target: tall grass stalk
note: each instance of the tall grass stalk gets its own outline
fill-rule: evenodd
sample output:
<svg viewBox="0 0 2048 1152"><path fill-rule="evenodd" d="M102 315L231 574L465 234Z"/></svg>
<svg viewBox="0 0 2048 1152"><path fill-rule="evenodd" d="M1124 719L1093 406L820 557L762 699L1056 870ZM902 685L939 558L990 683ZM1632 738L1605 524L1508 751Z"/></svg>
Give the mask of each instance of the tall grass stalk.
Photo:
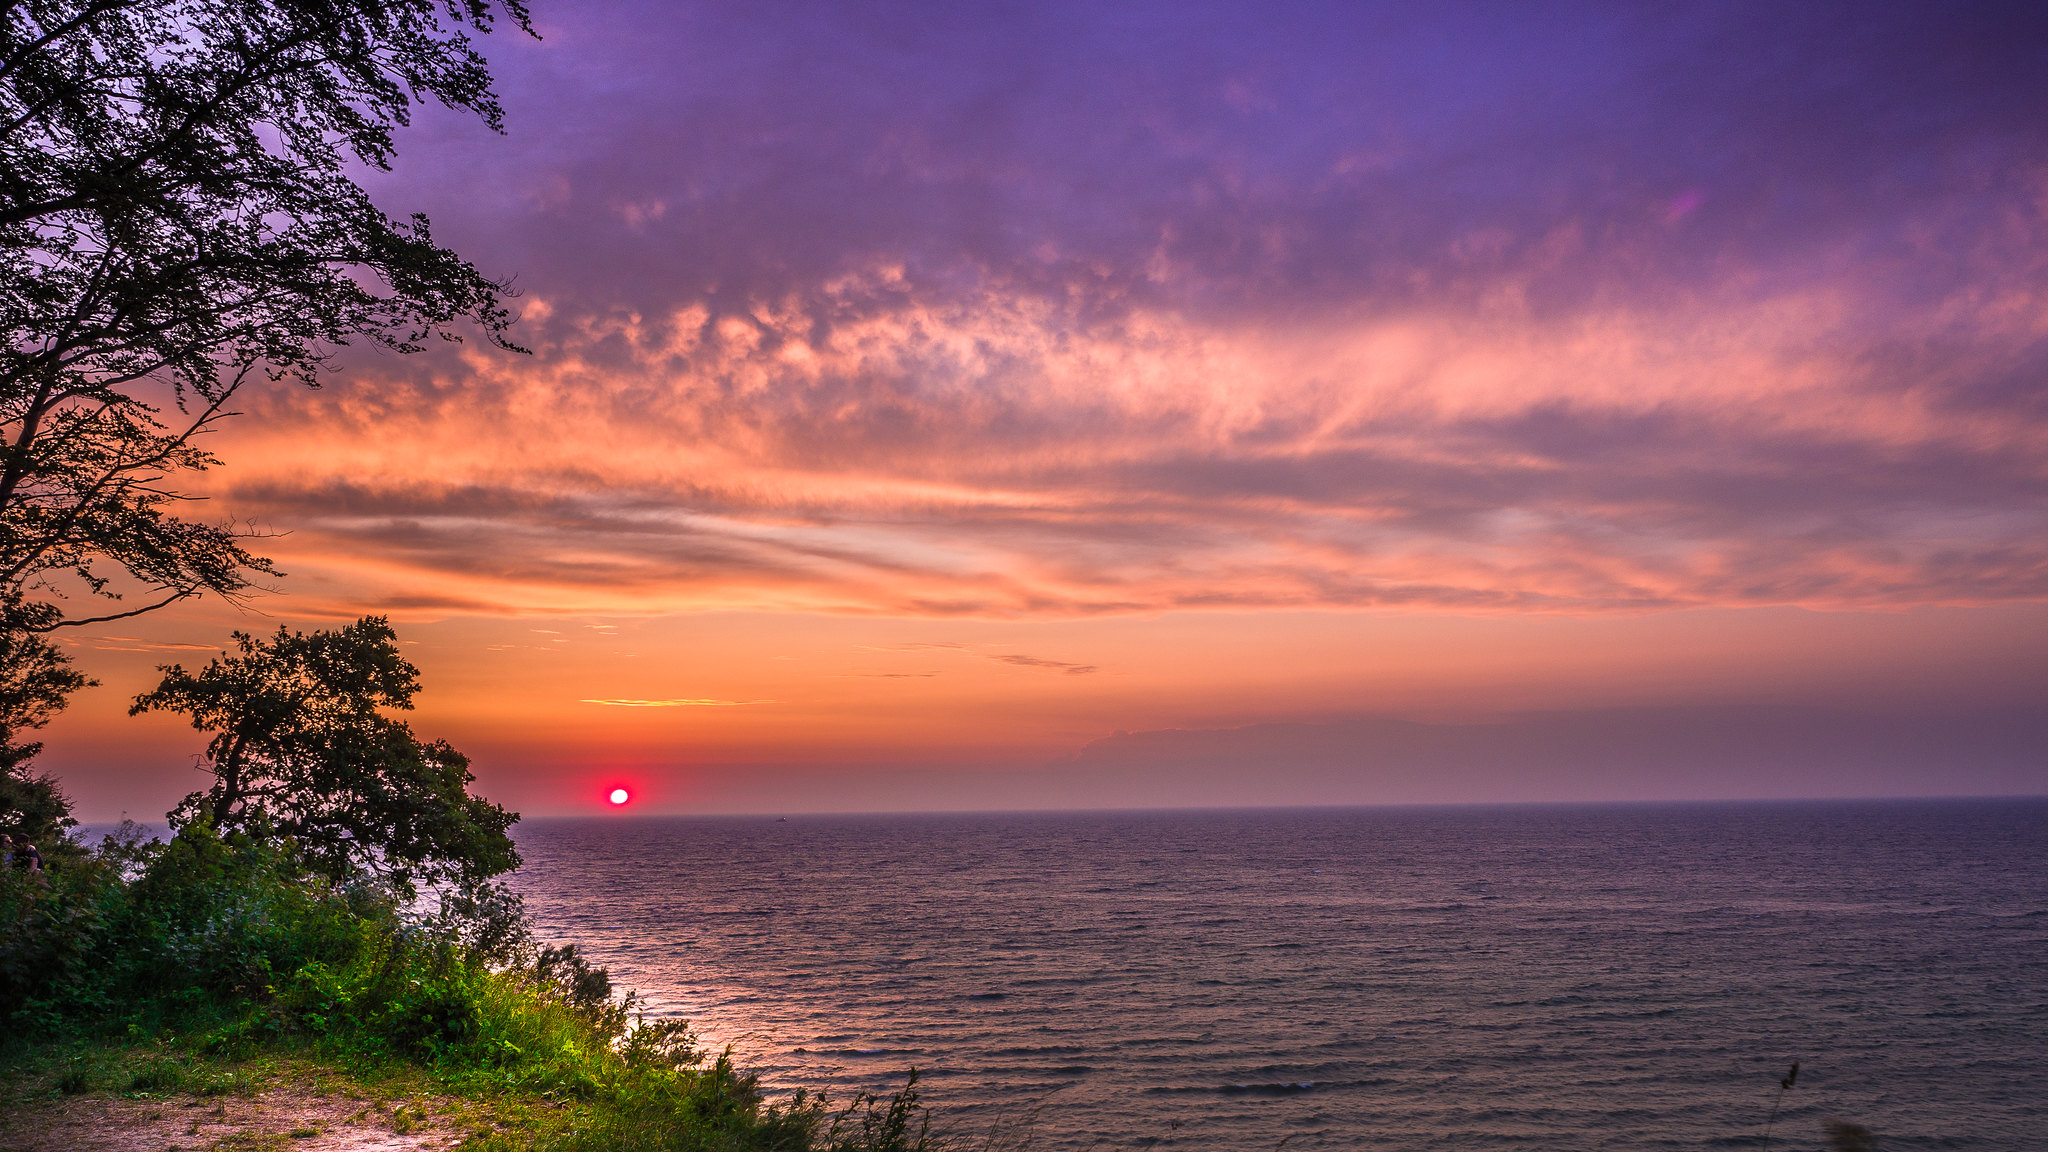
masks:
<svg viewBox="0 0 2048 1152"><path fill-rule="evenodd" d="M1763 1152L1768 1151L1776 1117L1788 1092L1794 1087L1800 1067L1799 1062L1795 1061L1791 1065L1787 1075L1780 1080L1778 1092L1774 1098L1774 1103L1768 1118L1762 1141Z"/></svg>

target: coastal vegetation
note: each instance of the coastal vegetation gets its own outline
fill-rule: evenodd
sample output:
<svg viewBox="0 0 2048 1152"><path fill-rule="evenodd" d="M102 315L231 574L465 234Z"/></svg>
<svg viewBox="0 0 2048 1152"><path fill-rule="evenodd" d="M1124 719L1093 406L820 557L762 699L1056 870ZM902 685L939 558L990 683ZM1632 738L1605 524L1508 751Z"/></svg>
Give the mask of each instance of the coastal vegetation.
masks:
<svg viewBox="0 0 2048 1152"><path fill-rule="evenodd" d="M894 1096L858 1095L844 1104L801 1090L777 1101L727 1053L707 1053L682 1021L642 1019L573 945L549 947L536 940L519 897L497 879L519 863L506 831L516 816L467 793L466 760L444 744L422 744L379 709L409 705L418 672L399 656L389 624L373 618L339 630L237 638L238 650L195 674L175 665L135 707L180 710L213 735L206 761L217 781L173 810L168 842L128 825L91 848L67 831L69 807L55 781L11 771L4 831L40 846L44 866L0 870L0 1019L14 1063L65 1063L50 1090L204 1091L237 1078L245 1062L299 1061L376 1082L410 1078L471 1105L487 1121L466 1142L472 1149L905 1151L935 1146L914 1074Z"/></svg>
<svg viewBox="0 0 2048 1152"><path fill-rule="evenodd" d="M217 1093L235 1087L245 1065L294 1061L366 1083L413 1083L469 1103L487 1121L464 1144L475 1149L681 1150L710 1149L868 1150L929 1148L933 1144L914 1081L892 1097L858 1096L844 1105L801 1090L777 1102L726 1053L706 1053L680 1021L633 1021L630 1006L573 946L542 947L532 939L517 898L499 888L446 893L424 910L361 878L337 883L310 869L292 844L217 833L202 820L185 826L167 842L116 834L91 851L71 840L53 842L43 874L12 867L0 875L0 1010L8 1043L1 1057L17 1067L54 1067L44 1094L89 1091Z"/></svg>

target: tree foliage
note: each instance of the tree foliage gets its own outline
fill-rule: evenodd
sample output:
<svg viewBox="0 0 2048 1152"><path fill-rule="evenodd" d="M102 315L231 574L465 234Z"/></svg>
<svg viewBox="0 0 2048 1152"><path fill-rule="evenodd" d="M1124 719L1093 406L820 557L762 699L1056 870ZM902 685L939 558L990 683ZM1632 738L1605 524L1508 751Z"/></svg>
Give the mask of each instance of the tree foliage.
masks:
<svg viewBox="0 0 2048 1152"><path fill-rule="evenodd" d="M33 774L25 763L17 762L0 769L0 832L35 843L46 853L53 852L78 822L71 816L72 804L51 776ZM39 751L40 745L28 745L23 760Z"/></svg>
<svg viewBox="0 0 2048 1152"><path fill-rule="evenodd" d="M227 415L237 390L253 379L315 383L337 349L360 342L405 354L468 323L505 348L506 288L435 242L425 217L389 218L348 175L352 162L383 169L415 103L431 99L500 127L501 111L470 35L490 30L498 12L531 31L521 0L88 0L21 0L0 5L0 508L0 586L17 604L0 625L17 634L130 615L206 591L233 597L273 570L235 526L181 518L176 475L212 465L198 438ZM51 598L69 588L122 600L99 615L67 618Z"/></svg>
<svg viewBox="0 0 2048 1152"><path fill-rule="evenodd" d="M469 760L446 742L421 743L407 725L386 716L383 711L411 709L419 671L400 656L394 631L384 618L367 617L345 628L302 633L281 628L269 641L234 633L238 653L215 659L196 674L170 664L158 688L137 698L130 712L167 711L189 714L194 727L212 734L204 759L215 783L205 792L191 794L171 815L174 825L207 824L219 831L290 837L312 867L337 880L372 872L410 893L416 883L473 883L516 867L520 860L506 832L518 816L467 792Z"/></svg>
<svg viewBox="0 0 2048 1152"><path fill-rule="evenodd" d="M22 834L36 840L48 840L73 824L69 817L70 806L50 777L33 775L28 764L43 749L40 741L19 741L21 731L39 729L61 709L71 694L93 682L73 668L62 651L39 634L20 624L53 614L50 607L25 603L18 591L0 593L0 831Z"/></svg>

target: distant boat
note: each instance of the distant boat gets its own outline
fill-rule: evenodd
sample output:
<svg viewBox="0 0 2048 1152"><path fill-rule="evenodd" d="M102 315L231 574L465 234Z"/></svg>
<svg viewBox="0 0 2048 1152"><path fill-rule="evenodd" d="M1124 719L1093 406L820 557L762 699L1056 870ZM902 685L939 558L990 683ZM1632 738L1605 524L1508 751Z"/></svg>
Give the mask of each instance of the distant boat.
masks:
<svg viewBox="0 0 2048 1152"><path fill-rule="evenodd" d="M787 817L777 818L777 822L788 822Z"/></svg>

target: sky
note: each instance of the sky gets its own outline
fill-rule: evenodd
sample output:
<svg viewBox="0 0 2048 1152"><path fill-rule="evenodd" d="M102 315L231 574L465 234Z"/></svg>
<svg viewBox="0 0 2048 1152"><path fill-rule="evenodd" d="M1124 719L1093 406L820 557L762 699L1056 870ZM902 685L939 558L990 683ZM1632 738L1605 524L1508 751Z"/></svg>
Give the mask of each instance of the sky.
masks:
<svg viewBox="0 0 2048 1152"><path fill-rule="evenodd" d="M621 3L538 4L538 40L491 35L507 135L430 108L400 138L395 170L363 177L387 211L428 213L437 238L518 287L520 356L474 341L407 358L349 349L324 388L259 390L214 442L199 514L254 524L286 577L245 606L189 604L69 638L100 684L46 731L46 757L88 818L153 817L195 787L202 736L169 717L125 716L165 662L203 663L229 635L389 615L424 677L414 729L470 753L482 792L532 815L596 813L614 785L651 813L2007 794L2048 793L2048 176L2048 11L2036 5L1784 4Z"/></svg>

